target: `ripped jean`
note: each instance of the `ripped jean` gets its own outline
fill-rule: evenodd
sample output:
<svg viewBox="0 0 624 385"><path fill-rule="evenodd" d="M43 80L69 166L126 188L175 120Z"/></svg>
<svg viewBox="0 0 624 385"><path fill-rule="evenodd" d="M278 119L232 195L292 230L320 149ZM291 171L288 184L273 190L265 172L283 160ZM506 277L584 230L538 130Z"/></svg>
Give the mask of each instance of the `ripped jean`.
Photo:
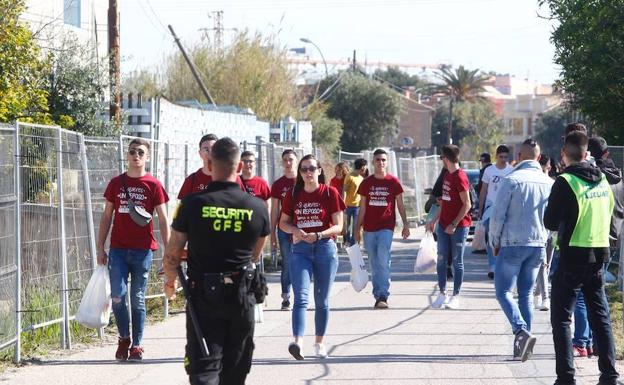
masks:
<svg viewBox="0 0 624 385"><path fill-rule="evenodd" d="M127 306L126 299L128 284L128 277L131 276L131 288L130 295L132 322L132 346L140 346L143 333L146 314L145 295L153 254L151 250L133 249L116 249L110 248L108 258L108 264L110 273L112 308L120 337L126 338L130 336L130 317Z"/></svg>

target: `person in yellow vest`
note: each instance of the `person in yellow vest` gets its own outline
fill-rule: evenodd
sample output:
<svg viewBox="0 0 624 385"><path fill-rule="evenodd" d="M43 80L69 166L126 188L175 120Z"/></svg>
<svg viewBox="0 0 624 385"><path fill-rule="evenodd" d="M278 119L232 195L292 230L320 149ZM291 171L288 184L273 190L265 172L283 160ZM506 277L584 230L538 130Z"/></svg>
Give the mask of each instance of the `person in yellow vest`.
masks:
<svg viewBox="0 0 624 385"><path fill-rule="evenodd" d="M587 135L579 131L570 133L566 136L562 152L562 158L565 165L564 171L554 182L544 216L544 223L547 229L558 232L558 239L560 250L560 260L552 281L551 302L551 320L556 359L556 385L576 384L570 326L578 289L583 293L599 354L598 365L601 372L599 385L615 385L619 376L615 368L615 355L614 340L609 313L609 309L604 290L603 271L603 264L609 258L609 237L611 216L614 208L614 197L606 177L599 168L585 161L588 143Z"/></svg>

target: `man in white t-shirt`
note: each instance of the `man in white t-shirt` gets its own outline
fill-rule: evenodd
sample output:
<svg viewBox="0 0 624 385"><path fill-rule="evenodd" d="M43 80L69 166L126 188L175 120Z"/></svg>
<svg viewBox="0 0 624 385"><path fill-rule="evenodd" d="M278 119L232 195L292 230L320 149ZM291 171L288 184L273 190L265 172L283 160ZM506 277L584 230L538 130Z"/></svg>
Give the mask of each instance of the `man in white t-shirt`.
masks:
<svg viewBox="0 0 624 385"><path fill-rule="evenodd" d="M510 150L505 144L498 146L496 150L496 162L493 167L491 166L485 169L482 180L482 184L480 192L479 203L479 207L483 208L480 212L481 219L486 231L486 240L488 239L489 227L489 218L492 206L496 200L496 196L502 179L514 168L508 163ZM488 242L486 242L486 247L488 259L488 278L494 279L494 271L495 261L493 251Z"/></svg>

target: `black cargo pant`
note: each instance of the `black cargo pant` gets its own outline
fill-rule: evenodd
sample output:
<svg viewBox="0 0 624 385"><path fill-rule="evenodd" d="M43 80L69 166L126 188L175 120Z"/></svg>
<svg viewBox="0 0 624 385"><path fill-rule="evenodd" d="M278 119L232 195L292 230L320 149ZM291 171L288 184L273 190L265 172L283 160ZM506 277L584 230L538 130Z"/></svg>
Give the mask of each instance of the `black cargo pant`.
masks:
<svg viewBox="0 0 624 385"><path fill-rule="evenodd" d="M194 293L194 298L193 302L210 354L207 358L203 357L199 343L196 337L192 322L187 310L187 339L185 363L186 370L189 375L190 385L244 385L246 377L251 367L254 346L253 337L255 321L254 316L254 309L255 301L252 295L248 297L248 306L243 306L236 295L231 293L219 301L204 298Z"/></svg>
<svg viewBox="0 0 624 385"><path fill-rule="evenodd" d="M575 374L570 326L576 302L577 292L579 288L584 295L588 312L588 319L594 335L594 344L599 352L598 365L601 373L600 384L609 385L615 385L618 377L615 367L615 348L609 312L609 308L604 291L603 276L603 263L597 263L582 265L567 265L564 261L565 257L563 253L552 281L551 300L551 320L556 358L557 385L575 385Z"/></svg>

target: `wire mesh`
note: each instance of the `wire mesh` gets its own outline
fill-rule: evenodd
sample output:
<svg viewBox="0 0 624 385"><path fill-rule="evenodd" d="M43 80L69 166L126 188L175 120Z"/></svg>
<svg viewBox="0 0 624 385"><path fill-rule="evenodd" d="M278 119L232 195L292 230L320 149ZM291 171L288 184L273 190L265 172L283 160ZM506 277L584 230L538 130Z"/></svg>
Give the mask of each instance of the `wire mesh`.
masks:
<svg viewBox="0 0 624 385"><path fill-rule="evenodd" d="M16 326L15 321L17 287L16 282L17 275L16 244L15 217L17 200L14 173L15 172L14 131L12 127L0 125L0 347L8 344L16 338Z"/></svg>

